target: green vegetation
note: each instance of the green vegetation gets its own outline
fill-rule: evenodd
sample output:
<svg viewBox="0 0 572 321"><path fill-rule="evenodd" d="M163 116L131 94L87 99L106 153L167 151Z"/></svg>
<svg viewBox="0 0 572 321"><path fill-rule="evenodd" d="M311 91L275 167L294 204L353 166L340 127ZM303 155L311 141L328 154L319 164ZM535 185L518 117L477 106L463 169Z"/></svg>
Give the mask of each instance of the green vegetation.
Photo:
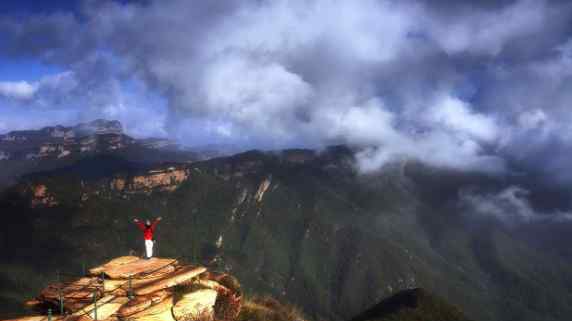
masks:
<svg viewBox="0 0 572 321"><path fill-rule="evenodd" d="M241 311L236 321L302 321L306 320L301 311L294 306L282 303L269 296L254 296L254 297L246 299L242 306Z"/></svg>
<svg viewBox="0 0 572 321"><path fill-rule="evenodd" d="M572 313L572 266L566 261L529 246L510 231L497 224L468 224L459 209L451 205L460 189L467 185L493 186L497 183L484 176L431 171L416 164L407 165L404 177L399 168L388 168L381 172L367 176L358 175L348 164L346 151L338 148L303 163L288 161L284 155L254 152L192 164L190 179L172 193L124 194L110 190L105 183L109 173L93 177L83 176L102 162L85 160L65 172L29 176L28 180L40 180L57 193L62 205L54 208L29 208L16 189L6 191L0 202L0 213L11 217L9 226L4 225L0 234L0 250L4 254L0 269L0 301L14 304L1 306L0 315L16 308L16 302L20 302L54 280L56 269L73 274L81 273L82 265L93 266L112 257L132 253L141 254L143 249L140 232L132 225L132 218L164 217L157 230L157 254L207 265L212 269L229 271L239 279L245 294L267 294L299 306L310 319L342 320L351 318L383 299L404 289L423 287L461 308L474 320L559 321ZM112 161L107 167L115 175L128 175L132 164ZM100 194L80 203L78 194L84 188L99 190ZM272 182L260 202L254 197L265 178ZM135 171L145 170L138 164Z"/></svg>

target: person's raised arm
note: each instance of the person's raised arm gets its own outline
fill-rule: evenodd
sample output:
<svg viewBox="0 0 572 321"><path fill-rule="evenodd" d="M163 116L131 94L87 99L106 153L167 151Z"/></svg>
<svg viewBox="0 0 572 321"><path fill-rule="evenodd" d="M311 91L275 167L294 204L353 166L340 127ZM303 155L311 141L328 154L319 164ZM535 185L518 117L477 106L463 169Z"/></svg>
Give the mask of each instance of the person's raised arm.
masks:
<svg viewBox="0 0 572 321"><path fill-rule="evenodd" d="M132 221L139 227L140 230L144 231L145 229L145 225L140 221L136 218Z"/></svg>
<svg viewBox="0 0 572 321"><path fill-rule="evenodd" d="M159 222L162 220L162 217L157 217L159 218L156 218L154 222L152 224L151 228L154 230Z"/></svg>

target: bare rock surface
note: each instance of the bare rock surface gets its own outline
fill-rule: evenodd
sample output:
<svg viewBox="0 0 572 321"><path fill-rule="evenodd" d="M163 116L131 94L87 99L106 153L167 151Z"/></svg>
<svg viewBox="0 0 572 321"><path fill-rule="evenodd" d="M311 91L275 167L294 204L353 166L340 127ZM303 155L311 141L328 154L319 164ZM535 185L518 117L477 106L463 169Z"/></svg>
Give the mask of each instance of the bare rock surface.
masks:
<svg viewBox="0 0 572 321"><path fill-rule="evenodd" d="M129 263L116 266L112 266L103 270L102 273L112 279L126 279L133 276L144 273L148 274L160 272L160 271L166 274L175 270L174 266L178 263L176 259L170 259L153 258L149 259L141 259Z"/></svg>
<svg viewBox="0 0 572 321"><path fill-rule="evenodd" d="M198 317L204 314L213 315L213 308L215 304L217 296L217 291L210 289L204 289L192 292L191 292L182 296L182 297L172 308L174 318L178 320L184 319L187 316L191 316Z"/></svg>
<svg viewBox="0 0 572 321"><path fill-rule="evenodd" d="M49 308L52 312L51 321L86 321L101 320L111 321L127 319L137 321L181 321L198 316L211 320L217 313L217 309L240 309L241 294L239 288L230 288L220 283L220 280L231 277L225 274L209 272L205 267L180 264L179 260L166 258L154 258L146 260L131 256L116 258L89 270L89 276L79 277L72 281L48 285L36 298L29 300L27 305L41 314L17 318L8 321L47 321ZM56 314L60 309L60 302L63 303L64 315ZM227 300L229 294L238 299L238 302ZM236 306L227 308L228 302Z"/></svg>
<svg viewBox="0 0 572 321"><path fill-rule="evenodd" d="M135 291L136 294L141 295L149 294L166 288L170 288L175 286L189 281L202 273L206 272L206 268L202 267L197 267L195 268L185 269L172 275L168 275L163 279L157 281L139 289Z"/></svg>
<svg viewBox="0 0 572 321"><path fill-rule="evenodd" d="M89 271L91 275L98 275L105 271L105 270L109 269L134 262L139 260L141 259L135 256L123 256L114 259L100 266L90 269Z"/></svg>

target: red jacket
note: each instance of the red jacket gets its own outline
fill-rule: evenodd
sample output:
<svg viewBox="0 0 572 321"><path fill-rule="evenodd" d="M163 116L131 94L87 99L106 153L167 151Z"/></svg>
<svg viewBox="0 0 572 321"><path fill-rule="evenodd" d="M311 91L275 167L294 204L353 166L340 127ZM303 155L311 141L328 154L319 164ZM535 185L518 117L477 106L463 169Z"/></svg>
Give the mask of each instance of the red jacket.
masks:
<svg viewBox="0 0 572 321"><path fill-rule="evenodd" d="M145 240L153 240L153 237L154 231L159 221L160 220L155 220L150 226L146 226L143 222L136 222L137 225L141 231L143 231Z"/></svg>

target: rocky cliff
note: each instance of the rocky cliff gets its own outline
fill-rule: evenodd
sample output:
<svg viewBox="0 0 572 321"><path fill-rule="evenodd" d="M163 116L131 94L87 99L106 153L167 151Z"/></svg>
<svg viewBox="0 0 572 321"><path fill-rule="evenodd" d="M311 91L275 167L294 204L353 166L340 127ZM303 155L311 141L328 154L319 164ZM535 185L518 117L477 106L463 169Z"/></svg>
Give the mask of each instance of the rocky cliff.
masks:
<svg viewBox="0 0 572 321"><path fill-rule="evenodd" d="M62 191L59 182L43 177L39 179L31 179L22 183L19 188L23 197L28 200L31 208L44 207L54 207L60 205L63 199L78 206L94 197L129 199L132 195L149 195L154 192L173 192L182 184L190 179L192 170L186 165L165 165L163 166L155 166L145 169L139 169L116 174L109 177L94 178L85 178L81 176L72 176L66 187L75 192L62 194L55 191Z"/></svg>

